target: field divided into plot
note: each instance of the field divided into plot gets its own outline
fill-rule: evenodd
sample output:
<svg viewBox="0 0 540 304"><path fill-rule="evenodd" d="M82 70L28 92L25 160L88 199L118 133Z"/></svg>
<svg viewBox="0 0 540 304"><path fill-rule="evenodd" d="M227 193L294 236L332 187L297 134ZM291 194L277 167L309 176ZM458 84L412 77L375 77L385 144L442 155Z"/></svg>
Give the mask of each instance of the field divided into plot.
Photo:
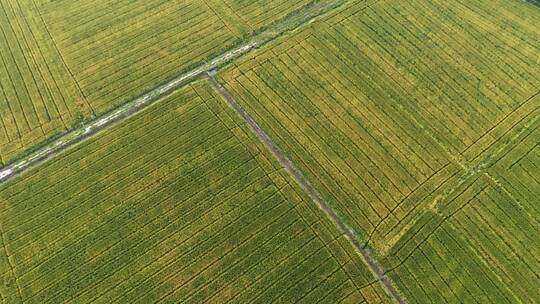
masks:
<svg viewBox="0 0 540 304"><path fill-rule="evenodd" d="M507 191L528 213L537 218L540 214L540 209L537 203L540 196L540 181L538 174L540 171L540 149L539 145L540 133L540 109L536 111L536 117L530 125L525 128L516 136L511 145L507 145L491 160L491 164L488 170L489 174L502 183ZM540 104L540 96L537 96L535 101Z"/></svg>
<svg viewBox="0 0 540 304"><path fill-rule="evenodd" d="M408 298L420 303L427 298L435 302L453 302L457 301L507 303L525 302L534 303L540 300L537 293L533 292L539 277L540 260L538 258L540 241L537 234L540 224L537 219L539 214L532 206L536 205L537 199L516 197L506 190L508 184L500 184L489 175L483 173L473 175L465 181L446 199L439 202L437 206L437 212L424 212L422 216L408 232L398 242L384 259L387 269L392 269L390 275ZM521 190L528 196L539 189L539 182L528 176L522 180L533 187ZM517 158L528 153L515 153ZM530 165L529 171L537 165ZM536 142L540 138L537 133Z"/></svg>
<svg viewBox="0 0 540 304"><path fill-rule="evenodd" d="M524 1L394 1L354 1L232 64L215 76L275 141L372 252L408 303L493 302L497 303L540 302L536 286L540 279L540 209L537 202L540 195L540 120L540 9ZM237 302L385 303L389 300L352 246L278 164L206 82L199 81L0 187L0 303L85 303L168 302L219 303L229 300ZM227 0L181 1L27 1L0 0L0 161L5 162L18 153L79 121L110 109L228 49L248 36L317 1L300 0L267 2Z"/></svg>
<svg viewBox="0 0 540 304"><path fill-rule="evenodd" d="M535 150L540 139L536 128L540 105L538 94L540 87L540 33L535 25L540 21L540 10L527 3L475 1L407 1L367 1L352 5L266 49L256 52L219 74L221 82L291 158L345 219L375 251L409 302L454 302L464 298L470 301L537 302L533 287L539 278L537 220L538 161ZM517 286L523 279L529 283Z"/></svg>
<svg viewBox="0 0 540 304"><path fill-rule="evenodd" d="M9 0L2 0L0 10L0 115L0 163L7 163L24 151L71 127L83 120L111 109L179 75L213 57L223 53L269 25L280 21L292 12L305 8L311 2L307 1L292 2L275 1L266 5L264 12L245 14L250 21L249 25L244 23L234 10L247 5L240 3L226 3L220 0L198 1L169 1L155 0L143 2L95 0L86 2L33 0L24 2Z"/></svg>
<svg viewBox="0 0 540 304"><path fill-rule="evenodd" d="M44 140L51 135L62 131L73 124L79 117L92 114L92 110L82 95L50 38L39 15L32 1L23 1L1 0L0 5L0 161L4 163L22 151Z"/></svg>
<svg viewBox="0 0 540 304"><path fill-rule="evenodd" d="M532 119L519 121L494 144L480 162L487 169L474 172L455 185L453 189L436 204L436 212L427 211L400 240L383 260L391 276L408 298L420 303L424 299L437 302L453 302L457 301L506 303L527 302L534 303L540 300L537 293L533 292L540 275L539 247L540 243L537 232L540 228L538 218L540 214L537 206L540 183L537 177L540 166L537 149L540 138L537 106Z"/></svg>
<svg viewBox="0 0 540 304"><path fill-rule="evenodd" d="M67 302L122 303L162 301L204 303L221 303L227 300L242 302L297 301L311 304L317 299L325 302L374 303L387 302L387 298L349 242L299 189L232 113L207 84L198 82L185 88L139 114L75 147L52 161L0 187L2 242L0 261L1 279L0 294L5 303L52 303Z"/></svg>

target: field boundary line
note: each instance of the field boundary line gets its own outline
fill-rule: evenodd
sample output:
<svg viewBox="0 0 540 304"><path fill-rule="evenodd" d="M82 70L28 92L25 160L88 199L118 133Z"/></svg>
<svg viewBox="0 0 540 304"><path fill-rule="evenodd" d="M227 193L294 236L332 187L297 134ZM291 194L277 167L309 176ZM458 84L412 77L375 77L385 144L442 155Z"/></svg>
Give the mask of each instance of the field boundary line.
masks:
<svg viewBox="0 0 540 304"><path fill-rule="evenodd" d="M354 231L343 221L339 217L331 206L324 199L321 195L294 164L285 154L273 141L270 137L242 107L235 99L214 77L216 71L214 70L207 73L207 79L214 88L224 99L229 105L242 119L247 126L254 132L257 137L266 147L278 161L283 168L290 174L299 185L341 231L349 240L354 246L363 258L365 263L375 275L377 280L381 282L382 286L393 299L395 303L406 303L394 286L382 267L371 254L367 248L360 243Z"/></svg>
<svg viewBox="0 0 540 304"><path fill-rule="evenodd" d="M317 2L303 7L285 17L280 21L256 34L246 41L213 58L203 62L191 69L164 83L159 84L145 93L122 104L118 107L106 112L79 126L67 131L58 137L46 142L35 150L0 169L0 185L12 178L40 164L104 129L124 120L155 102L161 98L188 84L209 71L227 64L233 60L273 41L285 34L306 25L319 18L352 1L353 0L330 0Z"/></svg>
<svg viewBox="0 0 540 304"><path fill-rule="evenodd" d="M477 167L484 170L488 169L496 163L500 159L496 159L500 154L504 152L507 148L512 146L516 140L518 140L525 132L529 131L532 126L540 119L540 116L534 116L527 120L527 116L540 109L540 105L530 113L527 113L525 117L523 117L502 135L496 140L499 141L504 139L505 135L509 137L505 143L497 149L486 155L481 159ZM531 97L527 99L526 103L540 95L540 91L539 91ZM519 129L519 124L523 124L521 128L516 134L511 134L516 128Z"/></svg>
<svg viewBox="0 0 540 304"><path fill-rule="evenodd" d="M1 221L0 223L0 233L1 237L0 242L1 240L4 251L5 256L10 269L9 269L14 279L17 290L17 294L22 304L23 303L24 303L21 290L17 277L15 273L15 266L9 253L7 248L5 235L4 232L3 227Z"/></svg>

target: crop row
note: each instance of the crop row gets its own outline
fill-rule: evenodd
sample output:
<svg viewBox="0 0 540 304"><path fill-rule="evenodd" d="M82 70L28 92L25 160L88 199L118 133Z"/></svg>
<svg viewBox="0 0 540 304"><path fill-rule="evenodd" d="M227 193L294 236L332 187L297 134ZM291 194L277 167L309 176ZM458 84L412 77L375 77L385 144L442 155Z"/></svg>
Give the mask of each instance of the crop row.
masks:
<svg viewBox="0 0 540 304"><path fill-rule="evenodd" d="M376 233L382 245L390 238L399 238L401 228L406 229L423 207L430 204L442 190L450 188L463 173L463 169L448 161L461 159L451 155L466 149L487 135L497 122L516 112L535 85L535 72L524 63L530 52L515 49L508 34L496 37L483 26L473 30L469 19L462 20L444 10L446 4L437 1L429 4L415 2L397 5L377 4L364 7L362 11L341 19L338 14L331 17L340 21L325 20L314 24L311 28L284 41L273 50L261 51L221 75L228 88L292 157L296 163L303 164L302 170L331 195L343 214L369 234L382 225L384 230ZM467 47L460 38L466 38L480 44L483 40L501 53L484 54L471 47L472 54L466 53ZM523 22L511 28L523 36L529 28ZM487 57L505 59L502 63L493 64ZM456 57L465 69L455 69ZM427 24L435 24L434 30L427 30ZM353 205L361 204L362 208L355 210ZM414 11L426 11L420 16ZM521 73L515 66L525 69Z"/></svg>
<svg viewBox="0 0 540 304"><path fill-rule="evenodd" d="M175 10L170 12L166 11L161 11L155 12L156 16L147 16L148 19L141 20L145 23L133 24L133 27L142 28L140 31L119 32L105 32L109 36L99 37L92 37L92 41L86 41L85 48L75 48L70 50L70 45L66 45L64 54L72 59L75 66L87 68L84 70L75 70L80 75L79 79L83 80L91 76L91 72L95 70L92 66L84 65L89 62L114 63L126 59L130 60L143 56L139 53L144 52L144 49L154 47L158 43L164 47L164 50L169 50L174 45L174 41L178 41L178 36L186 36L182 39L192 38L193 28L198 28L202 33L207 29L213 19L208 17L206 12L197 7L188 7L192 10L187 11L173 7ZM159 18L160 22L165 23L178 22L178 15L182 13L182 23L171 27L166 26L154 28L157 24L146 23L153 18ZM137 44L137 52L129 48L120 49L115 52L111 52L110 47L111 44L125 45L140 40ZM88 52L86 48L94 48L96 52ZM221 28L222 24L216 24Z"/></svg>
<svg viewBox="0 0 540 304"><path fill-rule="evenodd" d="M346 16L334 14L264 50L254 52L219 75L226 88L273 139L361 236L367 236L370 245L374 246L407 299L412 302L534 302L538 300L531 293L537 280L538 259L535 250L528 252L525 245L538 242L531 233L537 230L535 199L539 181L533 176L539 167L536 154L538 143L538 62L534 54L538 52L538 34L532 18L516 18L524 7L503 5L494 9L484 0L470 2L422 1L359 3L360 11L349 8L342 11ZM501 158L509 166L505 169L493 169L502 166ZM522 280L529 282L519 287L514 284ZM496 20L506 17L502 26Z"/></svg>
<svg viewBox="0 0 540 304"><path fill-rule="evenodd" d="M10 113L16 117L16 121L21 123L20 131L31 130L36 128L48 121L53 117L58 117L58 109L48 108L43 94L47 94L47 88L43 86L43 79L38 83L35 78L38 76L30 72L34 69L40 71L36 65L36 61L30 52L28 42L29 37L20 32L21 28L19 22L19 18L15 18L11 23L9 19L12 15L7 12L14 14L12 10L6 10L6 8L11 9L11 5L0 1L1 12L0 16L1 20L1 27L2 63L3 69L2 76L2 89L6 103L13 99L17 100L19 104L1 107L8 109L19 107L18 111Z"/></svg>
<svg viewBox="0 0 540 304"><path fill-rule="evenodd" d="M77 183L69 181L67 183L63 183L63 181L58 181L58 184L65 188L64 198L57 198L60 202L64 202L68 196L78 197L80 203L84 203L88 199L95 198L93 199L103 200L102 205L105 206L106 198L115 193L115 187L121 187L125 184L130 184L123 179L129 177L129 173L135 174L130 178L136 178L138 175L138 171L128 167L121 165L121 162L125 162L129 163L124 156L118 155L118 173L121 174L120 179L117 175L115 180L111 177L108 177L107 171L99 173L101 165L97 166L98 175L94 175L90 172L86 172L88 178L92 180L99 179L101 174L102 180L107 186L97 193L94 185L90 185L88 191L80 192L85 189L77 187ZM45 212L43 217L38 216L29 222L23 222L22 226L29 228L33 226L39 228L43 227L46 228L50 226L55 226L47 222L47 217L55 216L61 219L63 213L74 215L73 213L89 216L87 213L80 210L82 208L91 208L98 209L99 205L92 205L88 204L74 205L68 205L60 204L58 210L52 208L51 212ZM133 165L140 170L146 170L149 179L154 180L158 178L165 178L164 174L171 171L177 166L182 164L177 161L168 163L165 165L161 164L159 158L154 162L145 161L140 157L134 159ZM162 155L166 156L172 153L185 153L194 147L199 147L200 145L195 144L192 146L178 146L182 149L171 150L171 145L165 145L150 141L148 143L157 147L163 146ZM38 203L51 196L54 199L54 188L48 188L47 191L38 191L40 189L36 189L36 193L38 196L35 201L39 208L43 205ZM132 185L136 191L124 193L123 197L128 198L133 195L136 195L144 189L144 183L140 185L136 183ZM212 138L211 133L206 133L208 136L208 143L213 143L218 144L219 142ZM110 169L110 160L105 159L104 166L102 167ZM71 218L72 223L85 222L76 218ZM40 212L40 209L32 208L26 212ZM13 242L18 240L16 232L15 230L14 233ZM186 158L185 160L180 159L179 161L189 161L192 157ZM35 234L40 232L40 228L32 232ZM188 140L186 141L188 145L193 142ZM14 202L18 201L15 199L7 199ZM80 177L81 175L75 174L74 177ZM88 160L91 162L86 165L87 166L91 164L93 160ZM200 152L193 156L200 156ZM108 152L106 148L102 151ZM64 222L64 224L68 224L70 222ZM129 150L130 146L125 148ZM40 198L43 192L43 198ZM58 234L52 234L58 237ZM148 152L155 151L157 150L151 150ZM120 200L121 196L116 199ZM121 193L117 193L117 195L121 195ZM26 202L30 203L33 201L28 201ZM22 216L23 212L19 215ZM219 140L223 142L223 139ZM122 152L124 151L120 150L118 151ZM144 182L144 179L140 181ZM15 213L14 216L18 216ZM44 236L38 235L38 236L42 237ZM82 170L83 168L78 169Z"/></svg>
<svg viewBox="0 0 540 304"><path fill-rule="evenodd" d="M540 227L539 223L532 217L521 209L518 203L514 201L502 191L496 188L484 192L473 202L453 219L454 227L459 228L458 233L463 233L470 242L472 248L476 250L492 271L496 273L505 286L521 301L537 302L540 298L530 291L535 289L535 282L539 276L538 270L540 265L538 245L540 244L535 233Z"/></svg>
<svg viewBox="0 0 540 304"><path fill-rule="evenodd" d="M390 276L398 285L412 303L434 302L441 303L468 302L484 302L511 303L515 301L507 288L500 282L498 277L477 257L475 252L454 228L448 225L442 225L399 267L390 272Z"/></svg>
<svg viewBox="0 0 540 304"><path fill-rule="evenodd" d="M157 52L148 53L150 49L155 49L157 44L142 50L139 54L137 50L132 50L136 58L127 57L110 64L99 62L93 68L93 73L88 79L81 79L81 84L84 91L95 99L102 109L106 109L110 105L136 96L146 89L151 88L150 84L156 84L179 74L179 67L186 66L191 63L200 62L210 53L217 53L229 39L229 35L222 31L225 27L215 23L204 23L207 27L202 30L214 33L200 38L191 35L183 41L188 45L172 43L172 49L162 52ZM119 85L121 89L115 91L113 84ZM195 52L191 47L197 50ZM173 54L173 56L165 54Z"/></svg>
<svg viewBox="0 0 540 304"><path fill-rule="evenodd" d="M107 42L110 38L118 36L120 32L108 30L111 26L115 30L121 29L123 25L132 25L146 30L145 26L149 25L148 21L156 20L160 16L165 17L178 10L182 10L187 14L186 19L191 19L190 13L201 8L194 5L194 1L189 1L181 4L155 0L149 1L143 4L130 4L129 1L118 1L116 2L99 0L90 2L90 6L78 5L70 9L66 9L61 12L61 16L56 16L60 11L57 9L45 8L44 11L45 18L51 20L48 23L52 31L59 32L55 37L59 44L67 50L74 50L89 43L98 47L97 42L102 39ZM140 23L145 17L150 19L145 23Z"/></svg>
<svg viewBox="0 0 540 304"><path fill-rule="evenodd" d="M140 94L151 87L173 77L189 67L202 62L210 56L222 52L238 41L238 33L230 30L231 20L224 22L212 8L214 1L207 3L190 1L180 4L158 0L142 3L131 3L127 1L116 1L97 0L77 7L67 3L42 4L40 8L55 40L85 94L98 112L102 112L122 102ZM273 22L304 5L308 1L300 1L292 4L285 1L279 1L262 5L260 9L268 17L252 16L257 20L256 29ZM228 3L233 7L246 4ZM63 6L62 13L58 13L59 6Z"/></svg>
<svg viewBox="0 0 540 304"><path fill-rule="evenodd" d="M36 233L41 232L41 238L50 240L48 244L53 245L56 243L60 243L63 241L76 239L79 236L71 234L64 235L58 226L47 224L42 224L36 229ZM68 214L70 217L60 215L55 216L64 224L70 224L77 223L78 217L83 217L85 215L83 208L75 208L72 207L65 211L63 209L62 212L72 211ZM96 198L102 198L102 197L120 200L121 199L133 199L141 196L144 192L138 191L133 193L134 197L130 195L126 197L117 198L118 194L110 194L111 189L106 189L96 194ZM99 204L90 210L96 212L101 211L104 215L113 214L119 211L109 206L103 204ZM168 178L170 176L164 176L164 174L175 167L158 167L157 170L152 171L150 176L154 178L158 177L162 179ZM152 189L160 185L156 182L155 184L147 184L144 187L135 182L133 186L137 186L147 191L154 190ZM13 242L13 246L20 244L23 246L25 238L20 238ZM112 185L118 187L123 185L128 181L121 180L120 182ZM25 237L31 239L37 236L31 235ZM87 198L86 198L87 197L81 199L83 204ZM65 217L69 218L69 223L64 219ZM53 255L50 255L46 258L50 258Z"/></svg>
<svg viewBox="0 0 540 304"><path fill-rule="evenodd" d="M70 222L63 221L64 224L83 222L83 220L74 215L84 216L89 211L80 208L89 208L90 206L95 210L108 210L112 207L106 204L107 198L121 200L136 197L145 191L151 191L145 185L145 180L142 179L135 183L124 180L129 177L134 178L139 175L138 171L145 170L150 179L165 179L165 174L174 170L176 166L183 164L176 161L171 161L163 165L161 157L169 157L183 153L185 156L191 149L195 149L201 145L190 140L186 140L185 145L176 145L174 149L170 149L171 145L162 146L156 142L148 142L150 146L160 147L160 156L150 162L140 157L135 158L132 163L129 162L132 160L121 155L116 158L118 166L115 171L122 178L100 170L110 167L110 160L103 156L104 162L100 164L96 163L97 173L87 172L87 178L91 179L99 179L107 187L99 187L99 184L92 185L87 189L83 189L76 187L76 183L68 181L57 181L57 185L69 190L65 190L62 194L64 198L69 196L78 197L81 206L60 204L57 208L49 209L44 212L34 208L25 212L41 212L43 216L36 217L29 222L23 222L21 226L18 230L23 231L27 228L33 227L38 228L47 228L49 229L35 229L32 237L36 237L36 233L42 231L57 238L63 235L48 227L56 228L54 224L46 221L52 216L59 218L59 222L64 216L65 213L70 215ZM216 145L216 151L222 150L220 142L223 142L223 138L216 137L215 134L224 133L206 132L205 144L212 144ZM38 196L35 201L38 202L45 198L57 199L52 196L50 191L36 191ZM123 185L130 185L135 190L122 194L115 191ZM15 233L18 231L13 231L10 235L15 246L18 243L24 244L24 239L20 240ZM99 205L92 205L88 203L92 200L103 200ZM134 170L129 166L122 165L122 163L131 164L139 170ZM85 159L84 162L88 162L94 164L94 161ZM196 150L200 152L192 157L200 156L202 151ZM123 147L129 151L131 147L125 146ZM184 136L192 136L193 133L189 133ZM150 134L150 138L157 136L154 134ZM45 235L37 235L41 238L45 238ZM179 161L186 162L189 158ZM110 208L108 209L102 209L106 207ZM199 165L203 166L204 162ZM15 201L12 197L10 200ZM197 123L193 119L192 122ZM118 153L114 153L113 157ZM50 243L54 243L52 239ZM122 152L123 149L117 152Z"/></svg>
<svg viewBox="0 0 540 304"><path fill-rule="evenodd" d="M76 144L73 148L68 150L61 155L66 163L56 162L49 162L45 163L36 170L33 170L27 173L26 177L32 177L38 180L36 187L40 188L47 184L46 176L48 176L47 170L53 171L58 173L48 178L56 178L56 182L64 178L72 175L76 172L70 172L63 164L75 165L79 158L77 152L85 146ZM103 131L101 137L92 137L88 139L88 142L104 148L111 148L107 151L112 152L122 147L121 145L111 145L116 139L125 136L134 136L137 132L142 133L145 125L144 117L136 116L135 118L124 121L118 125L116 133L108 129ZM12 199L11 196L24 194L21 188L14 186L20 183L24 183L24 178L16 178L10 184L11 187L2 187L2 192L6 198ZM164 121L171 120L174 116L174 112L165 112L160 108L151 108L144 111L150 117L155 119L160 118ZM188 100L197 96L187 91L181 96ZM100 151L99 149L94 149L86 154L89 156ZM164 107L170 107L166 105L172 101L167 99L162 102ZM185 112L189 112L187 111L193 107L188 107Z"/></svg>
<svg viewBox="0 0 540 304"><path fill-rule="evenodd" d="M489 178L473 178L465 184L446 202L440 205L440 214L428 212L416 223L385 258L385 262L391 271L393 277L410 299L421 299L426 297L436 302L454 302L456 298L474 301L488 301L503 302L530 301L534 302L538 300L530 291L534 289L534 282L538 276L538 254L534 244L538 242L533 232L538 230L538 223L502 190L498 184L493 184ZM453 259L451 263L446 262L449 258Z"/></svg>
<svg viewBox="0 0 540 304"><path fill-rule="evenodd" d="M515 117L509 118L502 130L497 125L493 132L497 141L485 146L479 162L489 165L487 172L481 172L468 176L461 182L453 182L454 186L450 194L439 200L435 205L438 214L428 212L408 230L385 258L385 262L389 268L395 268L392 272L395 279L411 297L432 297L432 301L444 301L439 297L444 297L449 302L453 302L452 297L465 298L470 297L471 301L526 302L535 302L539 299L530 291L535 289L534 284L539 275L537 270L540 265L538 257L538 239L534 233L539 229L537 220L538 210L534 205L537 200L535 192L540 184L533 175L540 167L540 163L534 152L538 145L538 121L530 111L535 108L533 104L528 106ZM424 272L418 273L419 267L448 257L442 250L436 256L425 253L428 245L438 241L435 236L446 229L453 239L458 239L464 251L470 252L455 260L454 270L451 276L438 266L434 265ZM423 261L413 262L417 259L428 259ZM431 280L421 280L427 276ZM423 286L421 291L416 286Z"/></svg>
<svg viewBox="0 0 540 304"><path fill-rule="evenodd" d="M142 10L137 18L115 19L105 16L103 22L111 25L106 27L101 23L96 23L97 28L82 26L74 28L79 36L86 37L79 43L79 47L72 47L72 41L67 41L61 45L61 50L88 98L92 100L98 110L102 111L143 92L148 88L176 75L186 68L201 61L210 55L225 49L233 43L234 37L219 19L201 3L183 4L183 8L170 4L161 5L153 10ZM143 9L147 5L131 4L116 12L121 14L137 7ZM53 35L56 37L63 34L52 29ZM100 16L100 10L93 13Z"/></svg>
<svg viewBox="0 0 540 304"><path fill-rule="evenodd" d="M284 17L289 13L301 8L311 2L310 0L296 0L288 1L284 0L274 1L270 3L265 3L265 1L259 0L253 1L246 3L245 1L237 0L221 0L225 3L233 10L236 12L236 15L249 25L252 31L257 29L265 25L267 25Z"/></svg>
<svg viewBox="0 0 540 304"><path fill-rule="evenodd" d="M528 98L512 111L498 121L494 123L492 127L484 133L480 139L461 153L462 157L468 162L471 167L480 165L488 167L499 161L502 158L514 147L514 142L516 137L530 129L537 122L540 111L538 104L540 98L540 92L537 93Z"/></svg>
<svg viewBox="0 0 540 304"><path fill-rule="evenodd" d="M512 143L497 156L495 164L488 170L495 178L501 181L507 190L527 213L536 219L540 214L540 209L537 203L540 192L540 179L537 174L540 170L539 144L540 140L540 121L537 115L530 127L525 129Z"/></svg>
<svg viewBox="0 0 540 304"><path fill-rule="evenodd" d="M74 122L108 110L145 92L149 89L228 49L242 38L304 6L308 1L289 2L281 1L264 4L261 13L268 14L263 18L257 14L251 15L258 24L251 31L245 32L234 24L241 18L231 10L227 17L215 9L227 5L221 1L189 1L180 3L158 0L144 2L95 0L82 3L66 1L49 1L33 0L23 3L11 0L2 0L0 18L0 56L0 162L5 163L11 160L21 152L72 126Z"/></svg>
<svg viewBox="0 0 540 304"><path fill-rule="evenodd" d="M385 294L380 285L373 282L368 286L358 285L358 282L363 282L368 281L371 276L363 264L359 262L357 258L358 253L351 247L349 241L335 229L335 225L326 216L321 219L319 208L308 199L308 202L300 187L285 187L292 191L282 191L285 196L291 201L296 201L295 210L302 219L311 226L313 226L312 230L322 242L328 243L337 238L341 250L334 250L329 252L339 261L341 266L347 273L352 283L354 283L358 290L362 290L362 294L367 301L371 302L379 299L383 302L388 300L387 296L380 296ZM207 106L211 109L219 109L220 114L215 114L219 119L233 131L240 131L235 133L238 138L245 138L246 142L251 138L251 142L245 146L251 148L261 157L257 158L260 165L267 170L275 170L277 163L272 163L276 160L270 160L265 152L265 147L255 138L244 124L238 120L237 114L223 102L214 102ZM271 175L273 182L283 188L283 185L290 185L287 179L288 174L281 168L278 175ZM214 90L197 90L200 97L206 101L215 101L216 97L221 98ZM317 223L316 226L310 223ZM209 97L213 94L214 98Z"/></svg>

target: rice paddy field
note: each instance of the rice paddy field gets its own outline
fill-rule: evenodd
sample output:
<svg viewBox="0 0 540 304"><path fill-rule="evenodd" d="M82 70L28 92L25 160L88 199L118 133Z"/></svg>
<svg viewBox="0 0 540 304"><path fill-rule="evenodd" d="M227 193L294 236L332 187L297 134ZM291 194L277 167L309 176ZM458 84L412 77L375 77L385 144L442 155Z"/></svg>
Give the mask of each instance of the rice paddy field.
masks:
<svg viewBox="0 0 540 304"><path fill-rule="evenodd" d="M78 87L54 42L49 35L33 1L22 1L1 0L0 6L0 157L3 164L24 150L45 140L52 135L68 128L81 118L93 115L93 110Z"/></svg>
<svg viewBox="0 0 540 304"><path fill-rule="evenodd" d="M0 162L0 258L0 303L538 303L540 297L540 177L540 6L533 1L507 0L398 1L394 0L280 0L130 1L0 0ZM99 119L139 98L157 100L113 115L114 121L103 125ZM237 48L247 51L218 65L207 64ZM68 130L84 130L54 147ZM15 173L9 166L15 158L24 162Z"/></svg>

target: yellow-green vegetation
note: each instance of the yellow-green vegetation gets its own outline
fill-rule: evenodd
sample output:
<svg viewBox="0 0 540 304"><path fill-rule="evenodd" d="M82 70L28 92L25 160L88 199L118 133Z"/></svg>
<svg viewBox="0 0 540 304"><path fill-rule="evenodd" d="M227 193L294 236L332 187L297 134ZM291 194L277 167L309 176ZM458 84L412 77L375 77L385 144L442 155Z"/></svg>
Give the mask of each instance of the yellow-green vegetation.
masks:
<svg viewBox="0 0 540 304"><path fill-rule="evenodd" d="M0 303L146 303L157 302L224 303L387 303L392 299L409 303L540 303L537 287L540 277L540 55L540 8L521 0L384 1L372 0L172 0L128 1L0 0L0 163L5 164L25 150L85 120L102 115L26 158L0 170ZM229 62L225 68L209 75L213 87L196 76Z"/></svg>
<svg viewBox="0 0 540 304"><path fill-rule="evenodd" d="M39 8L55 42L91 104L99 113L142 93L146 90L179 74L188 67L198 63L214 54L219 54L234 43L236 37L204 1L171 1L155 0L142 2L126 1L99 0L90 2L70 1L43 1Z"/></svg>
<svg viewBox="0 0 540 304"><path fill-rule="evenodd" d="M483 160L486 169L473 172L459 183L447 197L438 202L438 214L426 212L400 240L385 259L390 267L400 266L390 274L404 291L417 298L423 296L435 302L453 301L506 303L525 302L534 303L540 300L538 293L534 292L540 266L538 259L540 252L538 198L540 194L540 164L538 144L540 139L538 107L540 100L538 96L528 101L537 104L532 119L519 119L511 130L494 128L501 136ZM449 263L449 258L456 262Z"/></svg>
<svg viewBox="0 0 540 304"><path fill-rule="evenodd" d="M122 0L68 1L30 0L26 1L0 0L0 164L6 164L21 153L95 115L99 115L130 100L210 59L223 53L251 37L258 31L280 21L290 14L309 6L310 1L274 1L266 5L256 4L263 12L256 11L254 6L244 3L220 0L200 1L196 0L178 1L151 0L142 2ZM235 10L241 10L246 13L241 19Z"/></svg>
<svg viewBox="0 0 540 304"><path fill-rule="evenodd" d="M154 301L203 303L246 302L268 303L273 302L380 303L389 300L348 241L298 187L225 104L206 83L198 82L184 88L144 111L80 144L58 157L0 187L0 226L2 236L0 250L0 299L5 303L149 303Z"/></svg>
<svg viewBox="0 0 540 304"><path fill-rule="evenodd" d="M1 0L0 5L0 164L8 161L23 150L44 140L52 134L60 132L79 120L83 116L88 116L92 115L92 109L81 93L50 36L33 1L23 1Z"/></svg>
<svg viewBox="0 0 540 304"><path fill-rule="evenodd" d="M253 53L218 75L225 86L289 156L365 242L375 250L389 274L409 302L540 302L535 286L540 275L539 254L538 192L540 188L538 146L540 135L537 130L540 111L540 30L540 9L523 1L438 1L362 1L354 3L267 48Z"/></svg>

